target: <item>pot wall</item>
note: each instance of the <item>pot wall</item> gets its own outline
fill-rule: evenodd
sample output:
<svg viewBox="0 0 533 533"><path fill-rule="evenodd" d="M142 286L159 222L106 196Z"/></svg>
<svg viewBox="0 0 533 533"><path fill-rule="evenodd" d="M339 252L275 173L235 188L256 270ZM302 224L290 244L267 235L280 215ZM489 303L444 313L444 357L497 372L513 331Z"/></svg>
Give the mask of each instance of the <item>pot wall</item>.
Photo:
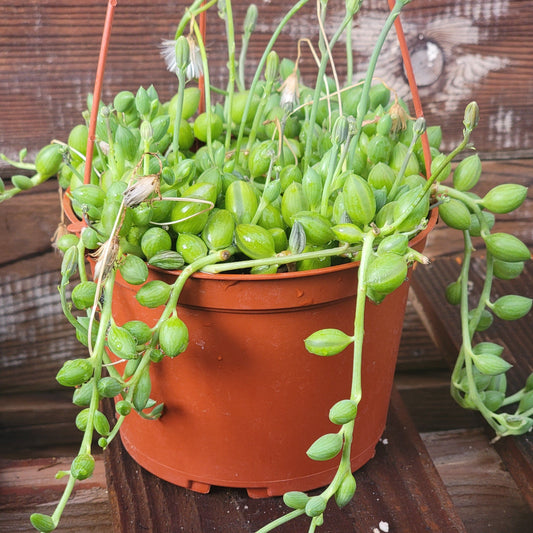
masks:
<svg viewBox="0 0 533 533"><path fill-rule="evenodd" d="M212 485L246 487L250 495L258 497L282 494L288 490L308 490L327 484L335 472L338 459L325 462L311 461L304 452L322 434L339 430L328 419L329 408L336 402L349 397L352 371L351 347L335 357L321 357L307 353L303 340L317 329L334 327L353 334L357 267L350 264L307 272L267 276L199 274L187 281L178 308L178 316L188 325L190 338L187 351L173 359L165 358L152 368L152 398L165 403L165 413L159 421L146 421L134 413L127 417L121 429L121 437L126 448L138 463L165 480L206 493ZM374 455L374 448L384 430L408 291L408 281L378 305L367 302L362 378L363 396L356 421L352 457L352 470L358 469ZM114 297L114 314L118 324L141 317L150 325L155 324L161 310L150 310L139 305L135 299L136 288L124 283L120 278ZM172 282L171 274L151 271L150 276ZM425 238L423 234L415 248L422 250Z"/></svg>

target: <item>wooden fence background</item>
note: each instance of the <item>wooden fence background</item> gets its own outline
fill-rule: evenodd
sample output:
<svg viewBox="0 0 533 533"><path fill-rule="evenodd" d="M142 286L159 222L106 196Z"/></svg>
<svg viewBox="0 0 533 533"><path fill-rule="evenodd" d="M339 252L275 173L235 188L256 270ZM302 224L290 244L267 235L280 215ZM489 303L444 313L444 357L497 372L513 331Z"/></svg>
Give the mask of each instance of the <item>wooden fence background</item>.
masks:
<svg viewBox="0 0 533 533"><path fill-rule="evenodd" d="M428 123L444 125L446 147L460 139L463 108L475 98L481 107L481 120L475 139L479 151L492 157L520 157L533 155L533 133L531 129L533 90L531 82L533 39L530 29L533 18L533 3L526 0L416 0L407 6L402 19L415 66ZM31 153L54 138L66 139L70 128L80 121L87 93L92 92L106 1L74 2L67 0L17 0L1 5L0 13L0 148L8 155L15 156L22 147L27 146ZM115 17L104 88L104 101L110 101L119 90L154 84L162 99L169 99L177 87L176 77L166 71L158 50L161 40L172 37L186 1L156 0L119 0ZM353 31L355 80L364 69L387 9L386 0L365 0ZM250 49L247 74L253 73L260 52L286 8L286 1L258 1L259 18ZM316 44L318 36L315 14L315 2L310 1L303 10L303 14L283 32L275 48L281 55L295 60L297 39L307 38ZM224 86L225 66L223 24L214 11L209 12L207 43L212 63L211 75L215 84ZM376 72L404 96L408 94L396 37L391 33ZM335 27L342 17L343 0L330 0L328 27ZM236 31L240 32L248 2L235 2ZM341 78L345 68L344 46L341 42L335 51L337 69ZM307 49L301 66L309 83L313 61Z"/></svg>

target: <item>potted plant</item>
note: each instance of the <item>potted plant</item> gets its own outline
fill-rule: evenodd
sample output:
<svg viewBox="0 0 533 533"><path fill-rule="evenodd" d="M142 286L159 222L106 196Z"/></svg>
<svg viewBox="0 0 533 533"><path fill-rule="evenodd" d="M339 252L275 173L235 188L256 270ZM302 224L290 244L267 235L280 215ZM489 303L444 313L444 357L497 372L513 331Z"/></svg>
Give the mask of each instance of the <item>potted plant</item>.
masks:
<svg viewBox="0 0 533 533"><path fill-rule="evenodd" d="M277 36L308 0L295 1L271 37L250 84L242 76L247 44L258 13L253 5L247 13L241 55L237 62L231 0L216 3L228 34L228 87L211 88L207 55L198 19L217 2L196 0L184 14L173 40L164 44L164 56L179 82L178 93L168 102L161 102L154 87L120 92L109 105L101 102L97 91L89 100L83 123L73 129L67 142L55 142L41 149L34 164L25 162L23 153L13 166L36 171L35 176L14 175L13 187L1 193L2 201L56 174L65 191L64 206L71 226L61 226L56 246L64 253L59 289L65 316L88 351L88 357L67 361L56 375L60 384L74 388L73 402L82 408L75 423L83 433L81 448L69 471L57 474L68 479L64 494L52 516L32 514L31 523L40 531L54 531L76 481L92 475L94 435L103 449L120 433L126 448L139 463L163 478L205 492L212 483L247 487L252 497L282 493L290 512L260 530L264 533L302 514L310 518L309 532L321 524L329 499L342 506L352 499L356 486L352 472L369 459L383 430L406 297L413 264L428 262L423 254L424 239L438 217L464 235L465 251L460 278L446 289L449 302L460 305L464 341L452 377L452 395L463 407L479 410L499 436L524 433L533 425L533 382L530 378L523 389L507 397L505 375L509 367L497 343L475 343L474 333L489 326L493 316L506 320L519 319L531 309L531 300L517 294L490 299L492 280L517 277L531 254L525 245L512 235L491 232L495 215L517 209L526 197L525 186L500 184L481 198L471 192L482 174L478 155L467 155L451 174L451 161L470 146L470 137L480 115L475 101L465 109L463 139L450 154L440 153L440 128L410 117L406 106L385 83L374 80L374 70L383 42L407 0L396 0L376 44L364 81L340 85L330 51L360 9L361 1L349 0L340 25L328 37L323 26L327 3L318 3L317 23L322 27L318 52L308 43L318 66L313 87L299 79L298 62L280 58L274 49ZM485 284L478 302L469 301L469 268L474 238L483 239L487 248ZM116 421L109 421L98 407L102 398L115 398ZM327 485L321 494L309 498L303 491ZM205 93L187 82L203 76ZM382 322L396 335L386 340ZM245 403L235 400L238 391L245 394ZM333 79L324 74L330 65Z"/></svg>

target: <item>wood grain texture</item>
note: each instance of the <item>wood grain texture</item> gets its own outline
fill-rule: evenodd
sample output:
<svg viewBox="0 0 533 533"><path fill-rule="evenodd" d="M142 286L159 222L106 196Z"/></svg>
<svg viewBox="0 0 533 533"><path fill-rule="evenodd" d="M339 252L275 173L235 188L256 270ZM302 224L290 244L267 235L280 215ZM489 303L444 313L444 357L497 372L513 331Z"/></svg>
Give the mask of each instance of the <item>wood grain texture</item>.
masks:
<svg viewBox="0 0 533 533"><path fill-rule="evenodd" d="M55 480L54 475L56 471L69 469L72 457L58 457L45 459L0 461L0 531L13 533L18 532L30 533L35 531L29 520L30 513L37 512L51 515L63 491L65 480ZM95 457L95 470L92 478L79 483L75 489L63 516L59 530L63 533L78 533L82 532L99 533L110 531L111 518L107 492L105 485L104 463L101 455Z"/></svg>
<svg viewBox="0 0 533 533"><path fill-rule="evenodd" d="M420 315L425 317L425 322L434 339L439 339L440 346L451 365L455 360L455 355L460 345L459 331L459 317L456 309L446 303L442 292L432 280L439 279L442 284L453 281L458 274L458 266L451 260L441 260L428 267L428 275L415 278L412 284L414 305L418 307ZM526 379L533 371L533 361L530 356L532 349L531 331L533 330L533 316L529 314L518 321L506 322L496 319L493 324L487 331L475 334L474 342L489 341L496 342L504 347L503 357L514 366L506 375L509 386L508 395L523 387ZM533 479L533 438L531 432L521 436L503 439L497 445L498 453L508 468L524 498L533 510L533 499L531 495L531 483ZM531 297L533 284L533 268L530 261L526 265L524 273L518 279L505 281L495 280L493 294L495 298L508 294L520 294ZM473 292L481 290L482 258L476 256L472 264L472 272Z"/></svg>
<svg viewBox="0 0 533 533"><path fill-rule="evenodd" d="M378 444L375 457L357 473L358 489L355 500L341 511L332 504L325 515L325 523L320 530L326 533L350 532L357 533L372 531L383 521L388 523L391 531L408 533L429 532L461 532L466 530L453 507L446 491L397 393L394 393L387 426L384 435L386 444ZM131 533L143 531L205 533L214 531L218 533L251 532L285 512L281 498L253 500L246 497L244 490L213 487L210 495L200 495L162 481L135 464L118 443L105 452L107 480L116 533ZM297 533L307 529L304 517L278 528L279 533Z"/></svg>
<svg viewBox="0 0 533 533"><path fill-rule="evenodd" d="M416 0L406 8L403 23L421 85L421 95L429 124L443 124L445 136L445 147L449 147L461 137L463 107L473 98L479 102L482 114L478 133L478 149L485 154L502 156L533 155L533 136L529 127L533 114L533 95L530 84L533 67L531 25L533 21L533 3L522 0L463 0ZM105 0L81 3L64 0L18 0L3 5L0 20L0 144L1 150L13 158L24 145L35 156L36 150L54 138L66 139L71 128L81 121L87 93L92 92L106 4ZM133 0L118 3L104 83L104 101L109 102L118 91L154 84L163 100L168 100L177 88L176 78L166 71L158 49L161 40L172 37L178 20L189 1ZM386 0L365 1L354 31L353 50L356 82L366 67L373 43L386 14ZM263 48L288 5L280 0L258 3L260 14L256 31L250 45L246 73L251 78ZM306 37L316 44L319 35L312 1L302 11L302 19L289 25L279 38L276 48L280 55L296 59L296 40ZM209 16L207 43L211 65L213 84L224 86L226 57L222 23L214 10ZM391 35L378 65L377 75L385 79L404 97L409 97L395 35ZM342 15L343 0L332 0L326 26L330 34ZM306 49L301 65L304 82L313 84L314 61ZM346 63L342 39L334 53L337 69L342 81ZM248 2L234 2L236 28L239 33Z"/></svg>
<svg viewBox="0 0 533 533"><path fill-rule="evenodd" d="M502 463L496 450L490 445L487 433L479 429L457 430L427 434L422 434L423 441L435 462L436 467L446 485L452 499L469 532L474 533L484 533L488 531L506 531L519 533L529 531L533 518L533 513L518 492L511 476ZM484 473L474 478L470 475L472 468Z"/></svg>

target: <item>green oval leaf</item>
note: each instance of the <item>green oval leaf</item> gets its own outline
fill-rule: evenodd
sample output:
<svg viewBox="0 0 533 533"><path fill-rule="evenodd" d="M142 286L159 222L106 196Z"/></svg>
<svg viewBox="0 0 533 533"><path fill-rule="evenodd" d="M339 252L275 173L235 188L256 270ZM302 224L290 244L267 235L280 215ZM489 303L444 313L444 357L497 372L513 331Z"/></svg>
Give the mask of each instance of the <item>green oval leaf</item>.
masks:
<svg viewBox="0 0 533 533"><path fill-rule="evenodd" d="M354 339L338 329L331 328L327 328L315 332L312 334L304 341L306 349L311 353L321 356L330 356L335 355L343 351Z"/></svg>

